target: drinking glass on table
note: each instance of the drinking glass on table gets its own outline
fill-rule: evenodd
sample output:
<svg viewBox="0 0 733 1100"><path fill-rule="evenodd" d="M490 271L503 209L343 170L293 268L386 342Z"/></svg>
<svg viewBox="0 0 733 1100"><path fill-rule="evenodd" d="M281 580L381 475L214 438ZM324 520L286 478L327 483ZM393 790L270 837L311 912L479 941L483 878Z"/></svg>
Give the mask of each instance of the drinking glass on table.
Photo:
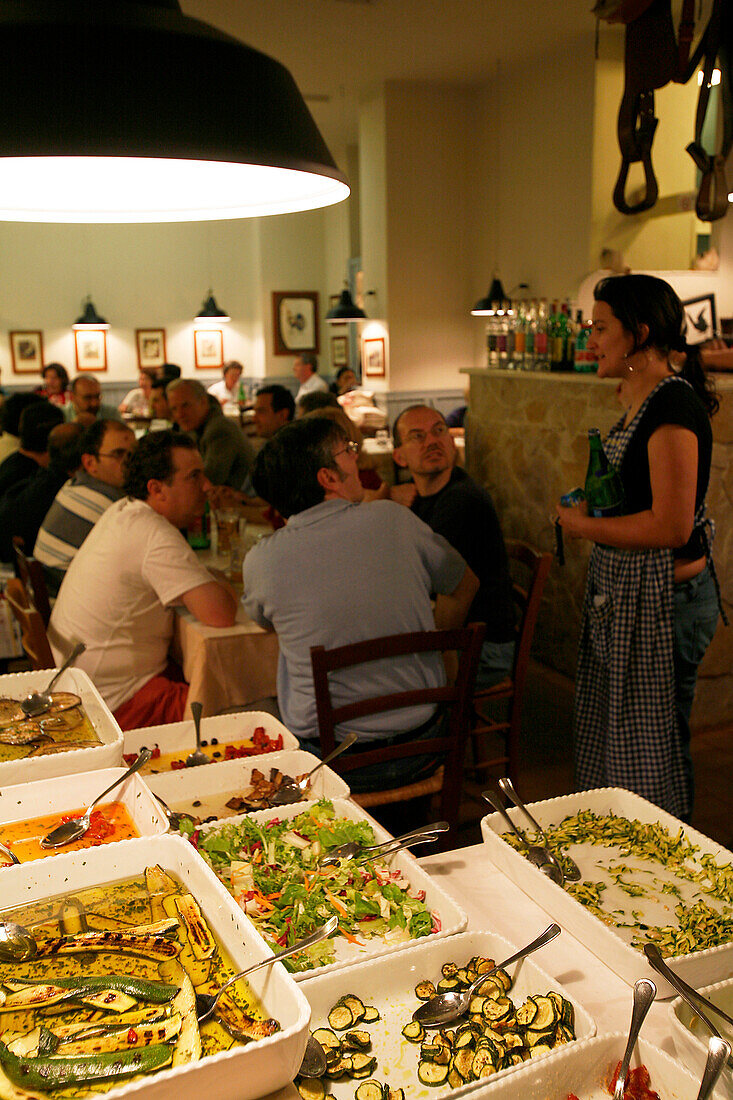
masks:
<svg viewBox="0 0 733 1100"><path fill-rule="evenodd" d="M226 556L230 553L232 537L236 538L239 529L240 515L236 508L220 508L215 511L217 530L217 552L219 556Z"/></svg>

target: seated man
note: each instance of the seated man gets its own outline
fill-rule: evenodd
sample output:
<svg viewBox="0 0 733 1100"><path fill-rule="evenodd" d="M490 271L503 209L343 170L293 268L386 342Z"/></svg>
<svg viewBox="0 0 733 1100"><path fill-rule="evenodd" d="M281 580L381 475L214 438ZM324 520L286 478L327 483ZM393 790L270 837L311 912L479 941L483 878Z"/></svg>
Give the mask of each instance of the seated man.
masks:
<svg viewBox="0 0 733 1100"><path fill-rule="evenodd" d="M293 373L300 386L296 395L296 402L300 400L305 394L320 391L328 391L328 384L318 373L318 360L314 353L302 352L296 358L293 364Z"/></svg>
<svg viewBox="0 0 733 1100"><path fill-rule="evenodd" d="M218 400L221 405L232 404L237 404L239 400L239 393L240 381L243 371L242 364L235 360L231 360L223 365L223 378L207 388L207 392Z"/></svg>
<svg viewBox="0 0 733 1100"><path fill-rule="evenodd" d="M339 404L336 395L327 390L308 392L299 397L296 402L296 410L295 414L296 420L316 410L332 407L338 408Z"/></svg>
<svg viewBox="0 0 733 1100"><path fill-rule="evenodd" d="M476 681L476 688L487 688L501 680L511 671L514 652L514 607L507 555L501 528L488 490L477 485L456 462L456 448L445 420L436 409L416 404L402 411L394 425L394 461L412 474L416 493L411 507L414 512L435 531L440 534L463 556L479 579L480 587L469 612L468 620L487 624Z"/></svg>
<svg viewBox="0 0 733 1100"><path fill-rule="evenodd" d="M103 403L100 383L94 376L86 375L79 375L72 381L70 389L70 401L63 408L64 416L67 421L79 421L84 427L88 427L95 419L110 419L120 421L121 417L117 408Z"/></svg>
<svg viewBox="0 0 733 1100"><path fill-rule="evenodd" d="M24 549L29 554L34 544L41 524L61 486L77 470L80 460L79 444L84 431L81 425L61 423L55 426L48 435L47 464L37 464L32 474L9 489L0 500L0 560L13 561L13 537L21 536Z"/></svg>
<svg viewBox="0 0 733 1100"><path fill-rule="evenodd" d="M275 629L279 639L278 700L285 725L318 752L318 733L309 648L320 643L328 648L389 634L461 626L479 582L457 552L402 506L385 500L360 507L363 496L355 450L340 426L327 419L309 417L282 428L265 444L257 459L253 485L289 522L250 551L243 566L244 604L249 615L267 629ZM335 706L363 696L444 684L446 674L439 653L371 663L339 674L333 688ZM435 736L436 723L432 707L422 706L357 719L349 725L365 743L389 742L413 731ZM395 762L386 783L411 781L435 770L436 761L414 758ZM348 775L353 789L367 789L374 778L361 769ZM439 593L433 618L431 592Z"/></svg>
<svg viewBox="0 0 733 1100"><path fill-rule="evenodd" d="M43 564L48 590L55 595L74 556L95 524L110 505L122 497L126 462L135 447L135 437L132 430L119 422L108 420L97 420L86 430L80 442L81 465L74 475L60 488L40 527L33 554Z"/></svg>
<svg viewBox="0 0 733 1100"><path fill-rule="evenodd" d="M32 404L40 404L44 402L44 398L34 393L24 393L13 393L0 404L0 464L13 453L17 452L20 445L20 418L25 409Z"/></svg>
<svg viewBox="0 0 733 1100"><path fill-rule="evenodd" d="M284 386L274 383L260 387L257 391L254 402L253 415L257 436L263 439L268 439L283 425L293 420L295 411L295 403L291 392Z"/></svg>
<svg viewBox="0 0 733 1100"><path fill-rule="evenodd" d="M253 449L239 426L224 416L217 401L209 397L203 386L195 380L180 379L168 384L167 393L171 416L182 432L187 432L196 443L203 459L206 477L215 486L225 485L240 490L247 484L253 463Z"/></svg>
<svg viewBox="0 0 733 1100"><path fill-rule="evenodd" d="M64 419L62 410L43 399L36 401L32 398L31 402L22 411L19 418L19 446L0 465L0 499L4 496L9 490L35 473L39 467L48 467L48 438L52 429L63 423Z"/></svg>
<svg viewBox="0 0 733 1100"><path fill-rule="evenodd" d="M180 530L203 514L208 486L199 452L190 438L165 431L149 433L138 444L129 461L124 484L125 497L109 507L91 531L66 572L49 624L49 640L56 659L64 656L79 639L88 647L77 663L92 678L123 730L182 720L189 689L168 663L168 650L173 636L175 604L183 604L200 622L212 626L230 626L234 623L237 601L233 592L215 579L198 560Z"/></svg>

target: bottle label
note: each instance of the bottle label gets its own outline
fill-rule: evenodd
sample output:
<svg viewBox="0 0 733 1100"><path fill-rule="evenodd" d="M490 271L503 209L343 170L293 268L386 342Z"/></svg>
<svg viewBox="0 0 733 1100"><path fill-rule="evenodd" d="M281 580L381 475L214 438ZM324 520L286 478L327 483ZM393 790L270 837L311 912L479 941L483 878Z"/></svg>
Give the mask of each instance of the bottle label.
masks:
<svg viewBox="0 0 733 1100"><path fill-rule="evenodd" d="M548 344L547 333L538 332L535 336L535 350L537 355L546 355Z"/></svg>

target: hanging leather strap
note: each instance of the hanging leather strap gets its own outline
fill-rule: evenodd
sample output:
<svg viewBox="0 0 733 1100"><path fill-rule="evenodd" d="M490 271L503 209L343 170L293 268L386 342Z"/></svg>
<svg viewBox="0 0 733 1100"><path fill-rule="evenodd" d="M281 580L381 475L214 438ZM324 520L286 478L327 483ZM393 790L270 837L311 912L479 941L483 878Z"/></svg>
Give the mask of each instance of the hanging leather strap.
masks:
<svg viewBox="0 0 733 1100"><path fill-rule="evenodd" d="M658 185L651 159L651 149L658 121L654 114L654 92L650 90L641 92L635 95L626 89L621 102L617 127L618 139L622 157L622 163L613 193L613 201L616 208L623 214L635 214L651 208L658 199ZM630 165L639 162L643 165L646 192L638 202L630 204L626 201L625 193Z"/></svg>
<svg viewBox="0 0 733 1100"><path fill-rule="evenodd" d="M716 0L706 33L703 47L705 56L703 78L697 104L694 141L685 148L702 174L696 202L696 214L702 221L712 222L726 215L729 206L725 164L733 142L733 97L731 93L731 54L733 46L730 40L733 21L729 15L724 21L722 0ZM719 55L721 66L721 87L723 110L723 136L720 151L709 155L702 144L702 133L709 102L713 68Z"/></svg>

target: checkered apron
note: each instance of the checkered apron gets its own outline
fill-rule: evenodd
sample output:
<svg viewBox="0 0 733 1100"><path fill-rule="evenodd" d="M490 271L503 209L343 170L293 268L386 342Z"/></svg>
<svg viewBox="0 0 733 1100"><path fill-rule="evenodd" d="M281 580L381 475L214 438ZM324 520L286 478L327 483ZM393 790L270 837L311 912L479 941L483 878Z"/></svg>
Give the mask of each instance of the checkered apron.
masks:
<svg viewBox="0 0 733 1100"><path fill-rule="evenodd" d="M631 790L678 817L689 815L691 808L676 717L673 654L673 554L671 548L631 551L595 545L590 556L576 679L575 712L576 781L579 790L610 785ZM689 384L680 379L665 378L647 398L628 427L623 428L623 417L611 430L603 445L610 462L618 469L628 445L651 398L663 384ZM704 502L695 518L696 526L705 523Z"/></svg>

